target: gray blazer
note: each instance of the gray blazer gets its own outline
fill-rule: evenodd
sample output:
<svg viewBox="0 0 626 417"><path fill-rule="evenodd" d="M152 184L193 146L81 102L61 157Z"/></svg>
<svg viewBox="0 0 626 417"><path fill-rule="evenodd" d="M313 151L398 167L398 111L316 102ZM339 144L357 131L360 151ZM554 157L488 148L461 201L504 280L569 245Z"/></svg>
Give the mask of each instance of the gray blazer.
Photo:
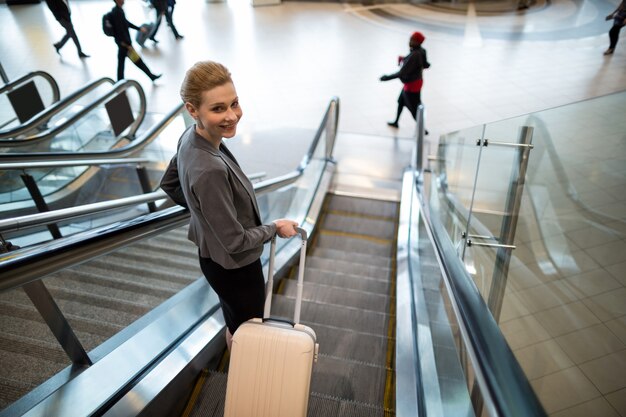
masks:
<svg viewBox="0 0 626 417"><path fill-rule="evenodd" d="M211 259L226 269L234 269L250 264L259 258L263 249L263 243L269 240L276 232L276 226L272 223L268 225L262 225L253 186L223 142L218 151L208 141L196 133L194 124L181 137L177 158L177 168L181 187L191 215L188 238L198 246L201 256Z"/></svg>

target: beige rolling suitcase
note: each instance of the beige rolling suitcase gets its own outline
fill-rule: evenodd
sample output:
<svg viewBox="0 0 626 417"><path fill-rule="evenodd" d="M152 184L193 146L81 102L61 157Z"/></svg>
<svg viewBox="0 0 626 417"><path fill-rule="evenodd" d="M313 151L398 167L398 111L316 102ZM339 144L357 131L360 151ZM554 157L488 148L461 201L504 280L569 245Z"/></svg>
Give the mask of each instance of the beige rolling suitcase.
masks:
<svg viewBox="0 0 626 417"><path fill-rule="evenodd" d="M264 319L253 319L241 325L233 336L227 386L224 417L306 417L307 411L313 363L317 360L318 346L315 333L312 329L299 323L301 305L305 255L307 240L306 231L297 227L302 239L294 323L269 318L271 303L275 249L275 237L272 239L268 273L268 293L266 297Z"/></svg>

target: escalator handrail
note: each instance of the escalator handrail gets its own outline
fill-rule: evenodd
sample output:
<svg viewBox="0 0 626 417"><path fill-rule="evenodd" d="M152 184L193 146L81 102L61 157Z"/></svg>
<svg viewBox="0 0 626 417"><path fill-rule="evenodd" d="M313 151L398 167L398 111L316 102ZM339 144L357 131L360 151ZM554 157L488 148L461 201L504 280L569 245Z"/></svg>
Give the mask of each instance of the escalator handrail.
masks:
<svg viewBox="0 0 626 417"><path fill-rule="evenodd" d="M113 85L111 90L99 98L95 100L57 126L40 134L24 138L8 139L4 139L0 140L3 146L23 146L30 145L49 140L64 130L70 127L78 120L115 95L132 87L136 89L139 96L139 111L129 130L127 137L133 138L137 130L145 117L147 104L145 94L140 84L134 80L121 80ZM63 108L57 107L54 113L37 116L30 121L36 126L45 121L55 114L61 112ZM21 129L22 132L28 129Z"/></svg>
<svg viewBox="0 0 626 417"><path fill-rule="evenodd" d="M5 170L19 170L26 171L31 169L52 168L60 168L82 166L120 165L127 164L138 164L150 162L150 160L146 158L117 158L115 159L85 159L77 160L33 161L24 161L16 163L0 163L0 171Z"/></svg>
<svg viewBox="0 0 626 417"><path fill-rule="evenodd" d="M45 122L69 106L101 85L106 83L115 84L112 79L105 77L90 83L61 100L55 100L53 105L50 106L43 111L34 116L25 123L10 129L0 130L0 144L7 145L18 143L19 139L10 139L23 133L33 129Z"/></svg>
<svg viewBox="0 0 626 417"><path fill-rule="evenodd" d="M450 240L445 229L436 216L432 216L420 186L416 184L425 225L441 267L464 343L468 351L483 398L490 415L494 416L529 417L534 416L543 417L547 415L522 369L511 350L494 318L471 277L458 257L454 246Z"/></svg>
<svg viewBox="0 0 626 417"><path fill-rule="evenodd" d="M88 204L72 207L28 215L12 218L0 220L0 232L16 231L62 221L71 220L100 213L107 211L157 201L168 197L163 191L156 191L151 193L141 194L135 196Z"/></svg>
<svg viewBox="0 0 626 417"><path fill-rule="evenodd" d="M81 152L40 152L18 153L0 153L0 161L7 162L16 162L27 161L31 162L38 161L52 161L61 159L66 160L75 160L105 158L120 158L130 155L138 149L146 146L154 140L184 109L184 105L181 103L175 107L160 120L141 135L141 136L134 139L129 144L119 148L99 151Z"/></svg>
<svg viewBox="0 0 626 417"><path fill-rule="evenodd" d="M43 78L48 81L52 89L52 103L59 101L60 97L60 92L58 84L54 78L47 72L38 70L29 73L15 80L11 81L0 87L0 94L11 91L17 86L24 83L29 80L38 76Z"/></svg>
<svg viewBox="0 0 626 417"><path fill-rule="evenodd" d="M190 211L179 206L140 216L132 220L119 222L29 248L21 249L19 253L11 252L0 255L0 291L16 288L64 268L76 265L93 257L103 255L132 242L162 233L167 230L185 225L188 221ZM88 215L94 209L100 207L105 203L99 202L86 209L82 206L69 208L67 213L58 214L58 210L12 219L14 226L21 221L22 227L25 221L29 221L29 227L63 220L69 213L74 216ZM276 189L276 184L281 183L279 188L294 182L303 175L304 169L302 163L295 172L282 177L254 184L255 193L260 196ZM115 200L122 207L139 204L137 201L146 202L167 198L162 189L151 193ZM329 104L332 113L338 120L339 99L334 96ZM329 132L333 142L336 136L338 124L334 123ZM329 112L328 110L320 125L326 126ZM328 144L326 162L332 157L332 145L328 155ZM129 237L121 233L127 229L130 233ZM307 165L311 158L307 158Z"/></svg>

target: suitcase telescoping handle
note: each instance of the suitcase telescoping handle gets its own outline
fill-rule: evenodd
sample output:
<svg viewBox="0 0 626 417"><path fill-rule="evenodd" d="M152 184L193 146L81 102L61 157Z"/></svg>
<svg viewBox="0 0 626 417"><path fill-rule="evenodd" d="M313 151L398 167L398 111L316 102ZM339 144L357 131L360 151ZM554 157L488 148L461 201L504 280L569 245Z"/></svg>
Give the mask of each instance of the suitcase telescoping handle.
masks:
<svg viewBox="0 0 626 417"><path fill-rule="evenodd" d="M302 300L303 284L305 264L305 260L307 245L307 231L300 227L295 227L302 240L300 253L299 270L298 274L297 293L294 316L294 324L299 324ZM264 309L264 318L269 318L271 307L273 285L274 265L276 242L276 234L271 238L270 255L268 267L268 276L267 291Z"/></svg>

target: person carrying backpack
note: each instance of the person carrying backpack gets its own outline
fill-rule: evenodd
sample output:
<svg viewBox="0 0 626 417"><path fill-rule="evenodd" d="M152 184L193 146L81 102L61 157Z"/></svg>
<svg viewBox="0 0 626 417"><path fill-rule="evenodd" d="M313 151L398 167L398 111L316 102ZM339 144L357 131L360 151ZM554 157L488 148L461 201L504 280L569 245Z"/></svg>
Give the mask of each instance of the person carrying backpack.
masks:
<svg viewBox="0 0 626 417"><path fill-rule="evenodd" d="M126 19L123 7L125 0L114 0L116 5L112 10L103 17L103 29L106 35L113 37L118 47L118 56L117 77L118 81L124 79L124 72L125 60L126 56L153 81L161 77L163 74L153 74L132 46L132 42L128 28L145 31L147 29L141 29Z"/></svg>

